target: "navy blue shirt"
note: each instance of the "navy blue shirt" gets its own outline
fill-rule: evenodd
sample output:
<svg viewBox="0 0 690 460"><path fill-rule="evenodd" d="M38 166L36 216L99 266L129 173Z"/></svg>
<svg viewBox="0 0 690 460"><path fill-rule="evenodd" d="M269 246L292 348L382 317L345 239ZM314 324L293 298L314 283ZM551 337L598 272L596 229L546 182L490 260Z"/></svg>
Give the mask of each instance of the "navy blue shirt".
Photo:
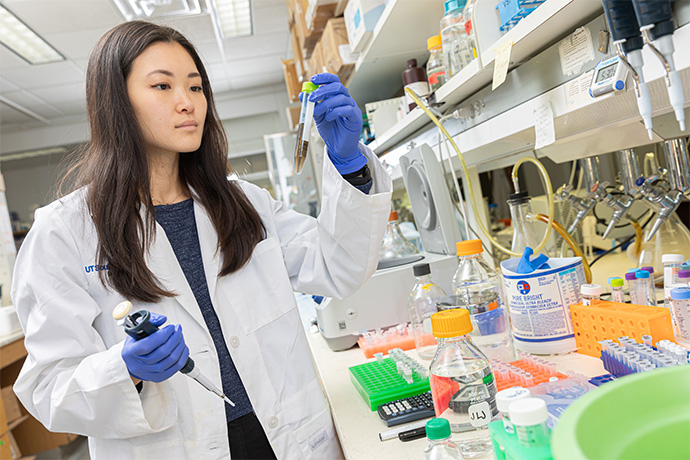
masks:
<svg viewBox="0 0 690 460"><path fill-rule="evenodd" d="M155 206L156 220L163 228L198 304L214 343L219 360L223 392L235 403L235 407L225 404L227 422L231 421L249 413L253 411L249 398L228 350L223 334L221 326L210 297L206 276L204 269L194 211L194 203L192 198L181 202L168 205ZM209 276L218 276L213 273Z"/></svg>

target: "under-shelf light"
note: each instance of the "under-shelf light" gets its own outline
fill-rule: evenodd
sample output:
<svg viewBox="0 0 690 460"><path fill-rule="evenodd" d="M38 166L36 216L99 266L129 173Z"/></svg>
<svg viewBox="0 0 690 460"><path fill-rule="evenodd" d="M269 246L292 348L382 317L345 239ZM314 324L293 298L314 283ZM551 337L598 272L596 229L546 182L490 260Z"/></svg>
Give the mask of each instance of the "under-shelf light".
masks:
<svg viewBox="0 0 690 460"><path fill-rule="evenodd" d="M43 64L62 61L66 58L56 50L48 43L25 24L2 4L0 4L0 42L10 50L29 63L33 65Z"/></svg>

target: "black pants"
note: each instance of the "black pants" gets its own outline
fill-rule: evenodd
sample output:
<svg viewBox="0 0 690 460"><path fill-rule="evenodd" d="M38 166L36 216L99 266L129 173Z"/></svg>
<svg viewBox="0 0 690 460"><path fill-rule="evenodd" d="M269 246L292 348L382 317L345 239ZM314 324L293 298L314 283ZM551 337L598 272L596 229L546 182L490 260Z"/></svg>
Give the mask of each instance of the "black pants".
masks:
<svg viewBox="0 0 690 460"><path fill-rule="evenodd" d="M231 456L233 460L238 459L270 460L275 460L276 456L272 449L261 425L254 412L250 413L232 421L228 422L228 433Z"/></svg>

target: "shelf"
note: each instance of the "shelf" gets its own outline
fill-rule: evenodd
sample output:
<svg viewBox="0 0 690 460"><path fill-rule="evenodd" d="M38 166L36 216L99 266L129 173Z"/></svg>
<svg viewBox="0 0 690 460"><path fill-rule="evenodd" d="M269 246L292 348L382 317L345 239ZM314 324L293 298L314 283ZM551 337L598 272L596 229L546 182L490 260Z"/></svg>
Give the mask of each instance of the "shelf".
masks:
<svg viewBox="0 0 690 460"><path fill-rule="evenodd" d="M500 22L495 6L495 2L478 2L475 13L478 43L484 68L491 67L495 57L494 49L512 39L511 63L519 63L533 56L563 36L572 33L574 29L596 16L603 13L601 1L591 0L547 0L528 16L520 21L515 27L504 35L498 29Z"/></svg>
<svg viewBox="0 0 690 460"><path fill-rule="evenodd" d="M22 416L12 421L12 422L8 424L8 431L10 431L17 427L19 425L30 417L30 414L26 414Z"/></svg>
<svg viewBox="0 0 690 460"><path fill-rule="evenodd" d="M436 91L436 103L443 103L440 110L445 113L460 102L491 82L492 72L481 68L479 59L475 59ZM431 122L421 109L416 108L369 145L378 156L388 149L393 147Z"/></svg>
<svg viewBox="0 0 690 460"><path fill-rule="evenodd" d="M418 65L424 65L428 56L427 39L439 31L440 20L443 15L443 4L439 1L401 0L389 0L374 30L370 42L357 60L354 73L348 84L349 92L361 107L370 102L387 99L395 96L402 86L402 73L406 67L406 60L414 58L418 60Z"/></svg>

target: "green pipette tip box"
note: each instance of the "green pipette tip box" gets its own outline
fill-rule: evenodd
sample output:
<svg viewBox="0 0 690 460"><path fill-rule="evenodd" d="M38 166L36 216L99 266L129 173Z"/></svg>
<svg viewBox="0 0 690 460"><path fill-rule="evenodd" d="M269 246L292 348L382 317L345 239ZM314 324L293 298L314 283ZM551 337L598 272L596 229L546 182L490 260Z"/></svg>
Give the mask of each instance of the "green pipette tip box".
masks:
<svg viewBox="0 0 690 460"><path fill-rule="evenodd" d="M388 358L379 361L375 361L355 366L349 367L350 379L354 386L372 411L376 410L379 405L400 399L424 393L430 390L429 378L420 379L417 374L413 372L413 381L410 385L397 372L395 360Z"/></svg>

